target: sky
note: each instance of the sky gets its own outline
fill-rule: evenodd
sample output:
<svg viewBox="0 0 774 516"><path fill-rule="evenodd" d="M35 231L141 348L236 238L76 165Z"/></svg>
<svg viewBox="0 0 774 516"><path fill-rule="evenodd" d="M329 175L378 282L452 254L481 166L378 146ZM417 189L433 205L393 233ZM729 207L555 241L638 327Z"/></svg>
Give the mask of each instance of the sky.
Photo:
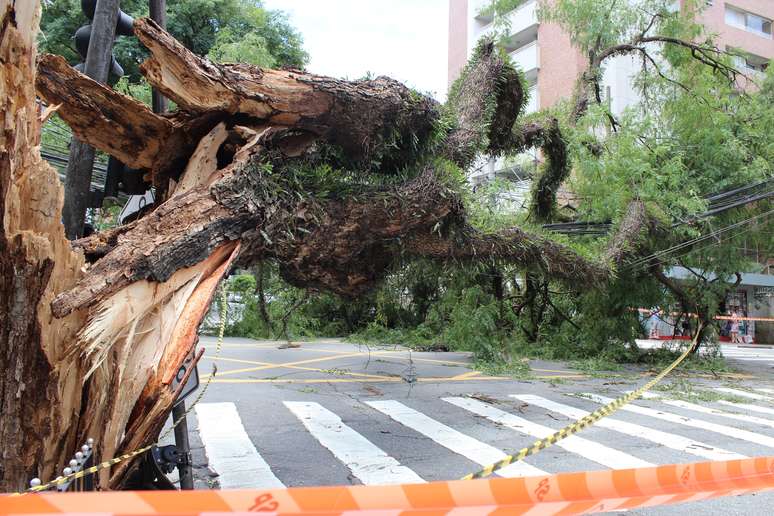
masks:
<svg viewBox="0 0 774 516"><path fill-rule="evenodd" d="M370 72L373 76L386 75L402 82L441 101L445 100L447 76L448 0L263 0L265 8L283 10L289 14L292 23L304 36L304 47L311 57L307 70L311 72L341 78L358 79Z"/></svg>

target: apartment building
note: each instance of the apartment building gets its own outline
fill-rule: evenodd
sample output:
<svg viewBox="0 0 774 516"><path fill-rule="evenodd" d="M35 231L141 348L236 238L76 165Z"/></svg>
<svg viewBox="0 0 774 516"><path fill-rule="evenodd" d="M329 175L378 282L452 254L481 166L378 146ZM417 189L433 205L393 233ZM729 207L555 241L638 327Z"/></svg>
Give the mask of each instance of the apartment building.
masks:
<svg viewBox="0 0 774 516"><path fill-rule="evenodd" d="M586 58L572 45L568 36L557 25L539 22L537 16L538 5L542 0L526 0L521 6L509 13L510 31L506 46L513 60L523 70L530 85L531 100L527 108L527 113L548 107L572 94L576 79L586 66ZM742 52L746 56L739 58L737 65L746 73L753 76L763 72L774 57L774 45L772 21L774 17L774 0L706 0L706 7L699 19L710 32L718 35L718 41L722 48ZM448 78L449 84L456 79L479 39L493 31L493 18L480 13L489 0L449 0L449 14ZM602 83L603 92L614 113L619 113L638 101L638 96L632 85L631 79L640 65L638 60L623 56L608 61Z"/></svg>
<svg viewBox="0 0 774 516"><path fill-rule="evenodd" d="M530 100L524 111L528 114L551 106L561 99L571 97L577 80L586 67L587 58L571 44L569 36L556 24L539 22L537 12L541 2L551 0L525 0L520 6L507 14L510 24L510 30L505 45L512 59L523 71L529 85ZM706 5L699 18L709 33L716 34L719 47L743 54L737 60L737 67L750 77L761 76L774 58L774 0L705 0ZM448 83L452 82L457 78L480 38L494 31L494 18L481 12L490 0L449 0ZM639 102L639 95L633 84L633 78L641 67L639 56L619 56L606 60L601 86L603 96L614 115ZM538 151L531 151L515 159L483 160L470 170L470 179L475 185L501 175L517 181L511 200L518 205L520 197L530 188L526 179L540 160ZM674 4L677 9L683 0L675 0Z"/></svg>

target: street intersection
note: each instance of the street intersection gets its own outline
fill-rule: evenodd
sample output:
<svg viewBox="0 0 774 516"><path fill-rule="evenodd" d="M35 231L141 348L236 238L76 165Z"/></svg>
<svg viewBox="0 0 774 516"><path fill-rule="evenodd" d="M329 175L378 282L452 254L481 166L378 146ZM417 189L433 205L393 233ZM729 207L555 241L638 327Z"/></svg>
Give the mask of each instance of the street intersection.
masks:
<svg viewBox="0 0 774 516"><path fill-rule="evenodd" d="M207 353L199 367L203 389L216 358L218 369L201 402L192 409L191 433L197 487L244 488L354 484L412 483L459 478L545 437L648 380L652 373L632 368L617 373L586 375L557 362L530 361L530 373L514 377L489 375L472 369L468 353L413 352L399 347L369 347L333 339L301 343L300 348L278 349L279 342L227 339L218 353L215 338L201 337ZM677 388L656 390L582 432L499 472L501 476L522 476L610 468L614 469L771 455L774 451L774 379L764 368L766 361L741 362L736 374L694 377L678 371L663 383L681 382ZM748 514L764 514L774 501L772 493L691 504L701 514ZM668 506L634 514L674 514L682 508ZM687 380L701 401L687 399L680 391Z"/></svg>

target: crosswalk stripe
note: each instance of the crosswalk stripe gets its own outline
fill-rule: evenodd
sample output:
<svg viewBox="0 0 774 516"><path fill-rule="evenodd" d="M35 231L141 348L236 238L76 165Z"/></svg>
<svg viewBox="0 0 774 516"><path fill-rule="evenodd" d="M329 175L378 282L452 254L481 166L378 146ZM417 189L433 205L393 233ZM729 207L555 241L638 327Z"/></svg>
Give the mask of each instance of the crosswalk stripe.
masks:
<svg viewBox="0 0 774 516"><path fill-rule="evenodd" d="M774 415L774 409L766 407L762 407L754 404L739 403L723 400L718 400L718 403L733 407L742 410L747 410L767 414Z"/></svg>
<svg viewBox="0 0 774 516"><path fill-rule="evenodd" d="M765 393L770 394L774 394L774 389L764 388L755 388L755 390Z"/></svg>
<svg viewBox="0 0 774 516"><path fill-rule="evenodd" d="M628 454L593 441L577 436L570 436L556 443L556 446L612 469L621 469L647 467L652 466L653 464ZM530 421L499 409L475 399L458 397L441 398L447 402L484 417L492 421L527 435L541 439L552 435L556 430Z"/></svg>
<svg viewBox="0 0 774 516"><path fill-rule="evenodd" d="M633 404L628 404L619 409L683 425L711 431L734 438L739 439L774 448L774 438L749 431L718 424L703 420L683 416L672 413L652 409ZM583 393L582 396L598 403L606 404L612 402L613 399L590 393Z"/></svg>
<svg viewBox="0 0 774 516"><path fill-rule="evenodd" d="M722 354L725 356L730 356L734 355L743 356L753 356L764 357L768 356L770 357L774 357L774 353L767 353L752 351L725 350L721 350Z"/></svg>
<svg viewBox="0 0 774 516"><path fill-rule="evenodd" d="M317 403L311 402L292 402L284 401L285 405L303 424L312 435L339 460L345 464L360 481L367 485L376 485L410 483L424 483L423 479L410 469L402 465L359 433L343 423L340 417Z"/></svg>
<svg viewBox="0 0 774 516"><path fill-rule="evenodd" d="M737 356L731 355L733 356L725 356L725 358L737 360L749 361L760 362L769 362L774 360L774 357L765 357L743 356Z"/></svg>
<svg viewBox="0 0 774 516"><path fill-rule="evenodd" d="M420 433L455 453L461 455L478 464L485 466L501 460L506 457L505 453L498 449L455 430L399 402L390 400L382 401L369 401L365 403L403 425ZM497 471L499 475L505 477L517 477L545 475L546 472L521 460Z"/></svg>
<svg viewBox="0 0 774 516"><path fill-rule="evenodd" d="M285 485L273 474L269 466L257 451L245 430L234 403L224 402L222 403L197 403L195 407L200 437L204 445L209 466L219 474L218 480L222 489L234 489L281 488Z"/></svg>
<svg viewBox="0 0 774 516"><path fill-rule="evenodd" d="M742 397L763 401L770 401L773 399L771 397L742 390L732 388L720 387L713 388L718 391L727 393Z"/></svg>
<svg viewBox="0 0 774 516"><path fill-rule="evenodd" d="M715 416L758 424L771 427L774 427L774 420L767 419L749 415L732 413L680 400L665 399L657 394L651 393L644 393L642 397L646 399L658 399L664 404Z"/></svg>
<svg viewBox="0 0 774 516"><path fill-rule="evenodd" d="M716 461L740 459L746 458L746 456L720 448L715 447L682 436L661 431L624 421L611 417L607 417L598 421L595 425L604 428L624 434L650 441L668 448ZM552 401L542 397L533 395L510 395L512 397L520 400L563 415L572 419L579 419L589 414L589 412L567 405Z"/></svg>

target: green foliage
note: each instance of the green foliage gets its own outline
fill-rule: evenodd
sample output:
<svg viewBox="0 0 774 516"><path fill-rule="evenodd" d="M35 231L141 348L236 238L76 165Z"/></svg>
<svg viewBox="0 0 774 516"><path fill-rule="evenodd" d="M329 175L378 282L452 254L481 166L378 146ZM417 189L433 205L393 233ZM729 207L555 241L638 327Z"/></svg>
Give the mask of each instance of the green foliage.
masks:
<svg viewBox="0 0 774 516"><path fill-rule="evenodd" d="M501 360L496 361L476 360L473 365L474 369L488 376L505 376L517 379L524 380L534 379L534 375L532 373L527 360L517 360L510 362L504 362Z"/></svg>
<svg viewBox="0 0 774 516"><path fill-rule="evenodd" d="M658 368L674 360L677 350L640 351L633 342L643 334L642 322L634 308L655 306L681 311L682 304L641 268L622 268L606 288L569 292L566 285L547 281L538 270L523 270L498 262L440 264L410 259L395 266L379 289L353 302L331 294L308 294L282 281L276 264L266 262L260 270L247 271L229 280L229 289L244 309L241 319L228 324L228 335L267 338L296 337L350 335L353 340L409 345L421 349L471 350L487 374L526 375L522 357L571 360L583 371L616 370L620 362L638 362ZM547 153L537 175L571 173L567 185L579 198L576 216L582 220L620 222L631 200L644 200L649 212L668 227L706 209L707 194L771 177L774 164L774 67L770 68L758 91L744 96L685 49L667 45L655 52L669 67L667 76L649 66L641 71L637 81L643 103L618 116L613 132L607 105L592 105L576 124L567 124L572 107L568 101L532 118L557 117L566 148L569 167L562 167ZM484 41L449 92L449 100L425 145L417 135L385 134L380 144L391 151L405 151L417 163L384 175L386 153L375 155L369 171L350 170L336 147L320 145L320 160L282 168L282 181L265 181L266 196L312 195L323 200L352 198L368 187L397 185L431 165L438 179L463 197L469 224L486 234L517 225L573 247L584 256L600 256L608 239L592 237L569 238L543 233L520 207L503 200L515 185L499 180L471 189L463 169L449 161L426 157L460 124L454 114L463 100L462 90L478 87L479 60L493 56ZM299 36L281 13L265 10L257 0L169 0L169 32L197 53L219 61L241 61L263 66L303 66L308 59ZM643 31L698 41L706 39L689 14L700 3L690 2L681 15L670 10L672 0L559 0L541 4L540 20L560 23L584 55L618 44ZM735 272L752 267L735 248L743 238L774 254L771 218L728 236L721 246L714 240L660 258L665 269L680 264L695 272L680 281L693 300L714 314ZM78 61L69 38L84 21L77 0L51 0L44 9L41 49ZM770 201L712 218L711 224L700 221L670 229L648 244L660 250L718 227L740 221L772 208ZM140 81L136 66L145 52L133 38L119 38L115 52L129 74L115 87L147 103L150 99L149 86ZM502 136L491 131L500 99L496 94L484 99L480 126L471 128L473 154L504 150L495 145ZM497 28L507 24L506 13L522 4L523 0L496 0L480 15L492 18ZM502 85L524 79L499 48L495 56L504 62L496 81ZM725 367L718 357L690 359L687 368L718 371ZM147 13L147 1L124 1L121 8L135 16ZM44 143L67 147L54 130L43 135ZM422 102L420 94L412 95L408 102ZM62 126L55 116L49 124Z"/></svg>
<svg viewBox="0 0 774 516"><path fill-rule="evenodd" d="M266 41L261 35L256 32L252 31L242 36L236 37L230 29L224 29L219 32L215 43L208 54L209 59L219 62L237 62L246 63L268 68L274 66L275 60L268 50Z"/></svg>
<svg viewBox="0 0 774 516"><path fill-rule="evenodd" d="M280 278L276 264L264 262L263 267L231 277L228 281L228 290L234 297L233 301L242 305L241 317L229 320L225 335L264 339L286 338L283 329L283 320L287 319L287 338L328 337L341 337L353 332L367 324L369 311L373 311L373 302L369 298L356 302L349 302L331 294L317 294L307 297L304 290L291 286ZM258 274L263 274L262 285L268 322L265 320L261 312L257 278Z"/></svg>
<svg viewBox="0 0 774 516"><path fill-rule="evenodd" d="M656 34L685 37L689 40L698 35L701 29L695 21L695 14L702 3L696 0L683 1L679 10L674 9L674 0L633 0L629 1L609 0L557 0L550 2L541 2L538 14L539 21L557 23L569 34L572 42L584 55L630 41L633 35L643 33L648 29L647 35Z"/></svg>
<svg viewBox="0 0 774 516"><path fill-rule="evenodd" d="M744 398L713 390L697 388L694 381L679 377L673 379L668 383L662 383L655 386L653 390L657 393L665 393L671 398L684 400L690 402L698 403L715 402L721 400L737 403L745 403Z"/></svg>
<svg viewBox="0 0 774 516"><path fill-rule="evenodd" d="M142 76L138 82L130 82L129 77L128 76L124 76L114 84L114 89L139 101L149 106L152 106L152 89L149 83Z"/></svg>
<svg viewBox="0 0 774 516"><path fill-rule="evenodd" d="M303 68L310 58L302 47L302 36L290 25L286 13L264 9L260 0L167 0L167 30L188 48L197 54L222 61L245 62L262 66L285 66ZM43 5L39 43L40 51L62 55L72 64L80 62L82 58L76 52L72 38L77 29L88 22L81 9L79 0L47 0ZM142 79L138 66L147 55L146 50L135 37L118 37L114 47L114 54L124 69L129 83L137 83ZM121 10L134 17L148 16L148 0L122 0Z"/></svg>

